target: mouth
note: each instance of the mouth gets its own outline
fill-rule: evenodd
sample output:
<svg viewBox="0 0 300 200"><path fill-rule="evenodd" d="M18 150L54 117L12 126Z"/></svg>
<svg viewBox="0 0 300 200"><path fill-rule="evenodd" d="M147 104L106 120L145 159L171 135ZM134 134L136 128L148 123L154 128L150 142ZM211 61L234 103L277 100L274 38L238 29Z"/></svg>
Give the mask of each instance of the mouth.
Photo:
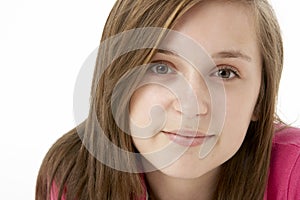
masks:
<svg viewBox="0 0 300 200"><path fill-rule="evenodd" d="M171 141L176 143L182 146L191 147L198 146L200 145L207 140L215 136L216 135L210 135L201 133L201 132L186 130L176 130L174 131L162 131Z"/></svg>

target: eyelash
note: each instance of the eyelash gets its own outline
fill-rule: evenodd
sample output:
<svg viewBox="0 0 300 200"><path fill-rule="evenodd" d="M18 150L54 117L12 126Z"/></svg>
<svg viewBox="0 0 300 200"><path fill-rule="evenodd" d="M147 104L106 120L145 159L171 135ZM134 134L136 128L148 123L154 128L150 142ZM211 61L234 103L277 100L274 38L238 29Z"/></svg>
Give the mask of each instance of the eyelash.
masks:
<svg viewBox="0 0 300 200"><path fill-rule="evenodd" d="M236 78L240 78L240 76L239 72L235 67L228 65L219 65L218 67L217 65L217 70L210 74L213 76L216 76L222 78L224 80L230 80ZM220 73L221 69L222 70L226 71L225 70L230 73L231 73L229 77L228 78L224 78L219 76L218 73Z"/></svg>
<svg viewBox="0 0 300 200"><path fill-rule="evenodd" d="M163 61L159 61L151 63L148 69L149 70L153 73L163 75L172 73L176 73L176 70L174 68L169 65L171 64L166 63ZM158 66L162 66L167 68L167 72L165 73L159 73L156 68L156 67L160 67Z"/></svg>
<svg viewBox="0 0 300 200"><path fill-rule="evenodd" d="M216 70L209 75L211 76L215 76L221 78L221 79L227 81L236 78L240 78L240 75L238 70L234 67L230 65L218 65ZM149 69L152 73L161 75L172 74L176 73L176 71L175 67L172 67L172 65L165 61L156 61L152 63L151 63L148 69L148 71ZM226 78L220 77L218 73L220 73L221 70L227 71L227 72L231 73L228 78ZM165 73L158 73L157 69L154 69L159 66L162 66L167 67L167 72Z"/></svg>

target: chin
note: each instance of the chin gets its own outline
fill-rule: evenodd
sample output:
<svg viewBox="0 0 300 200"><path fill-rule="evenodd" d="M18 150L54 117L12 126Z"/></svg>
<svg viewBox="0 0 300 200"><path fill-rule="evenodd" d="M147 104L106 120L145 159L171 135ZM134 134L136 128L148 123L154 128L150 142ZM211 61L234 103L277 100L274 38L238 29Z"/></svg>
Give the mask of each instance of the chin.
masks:
<svg viewBox="0 0 300 200"><path fill-rule="evenodd" d="M208 165L202 161L204 160L198 160L192 161L191 158L187 161L186 159L180 158L180 159L170 165L169 166L162 169L160 171L164 174L171 177L185 179L192 179L200 177L213 169L215 167L210 166L206 166Z"/></svg>
<svg viewBox="0 0 300 200"><path fill-rule="evenodd" d="M177 172L170 170L172 171L168 170L162 170L161 172L166 175L173 178L180 179L194 179L202 176L204 174L192 172L181 172L175 171Z"/></svg>

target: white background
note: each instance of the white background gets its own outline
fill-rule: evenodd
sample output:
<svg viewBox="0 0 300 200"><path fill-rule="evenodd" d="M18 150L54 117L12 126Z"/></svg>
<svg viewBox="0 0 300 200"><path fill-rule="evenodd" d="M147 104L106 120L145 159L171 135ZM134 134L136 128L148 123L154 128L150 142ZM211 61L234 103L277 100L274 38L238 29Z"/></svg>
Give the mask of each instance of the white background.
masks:
<svg viewBox="0 0 300 200"><path fill-rule="evenodd" d="M92 0L87 1L67 0L40 1L36 0L17 0L5 1L1 0L0 5L0 89L1 93L0 102L0 117L1 129L0 152L0 193L1 199L34 199L35 183L39 167L45 154L56 139L69 130L74 127L73 114L73 91L76 77L85 58L98 46L103 26L114 1ZM294 125L300 126L300 96L297 91L300 83L299 55L298 54L300 30L297 22L300 18L299 5L298 1L287 0L283 1L272 0L273 4L281 25L285 44L285 63L279 98L279 115L288 122L294 122Z"/></svg>

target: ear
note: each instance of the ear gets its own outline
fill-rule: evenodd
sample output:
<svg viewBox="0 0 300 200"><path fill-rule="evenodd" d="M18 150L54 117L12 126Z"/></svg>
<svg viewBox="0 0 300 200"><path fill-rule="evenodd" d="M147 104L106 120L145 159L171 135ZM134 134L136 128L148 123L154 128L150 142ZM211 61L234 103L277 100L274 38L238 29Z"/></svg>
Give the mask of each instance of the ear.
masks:
<svg viewBox="0 0 300 200"><path fill-rule="evenodd" d="M259 106L257 105L256 105L254 110L252 114L251 121L258 121L259 115L259 111L258 110Z"/></svg>
<svg viewBox="0 0 300 200"><path fill-rule="evenodd" d="M251 120L252 121L257 121L258 119L258 117L255 111L252 115Z"/></svg>

